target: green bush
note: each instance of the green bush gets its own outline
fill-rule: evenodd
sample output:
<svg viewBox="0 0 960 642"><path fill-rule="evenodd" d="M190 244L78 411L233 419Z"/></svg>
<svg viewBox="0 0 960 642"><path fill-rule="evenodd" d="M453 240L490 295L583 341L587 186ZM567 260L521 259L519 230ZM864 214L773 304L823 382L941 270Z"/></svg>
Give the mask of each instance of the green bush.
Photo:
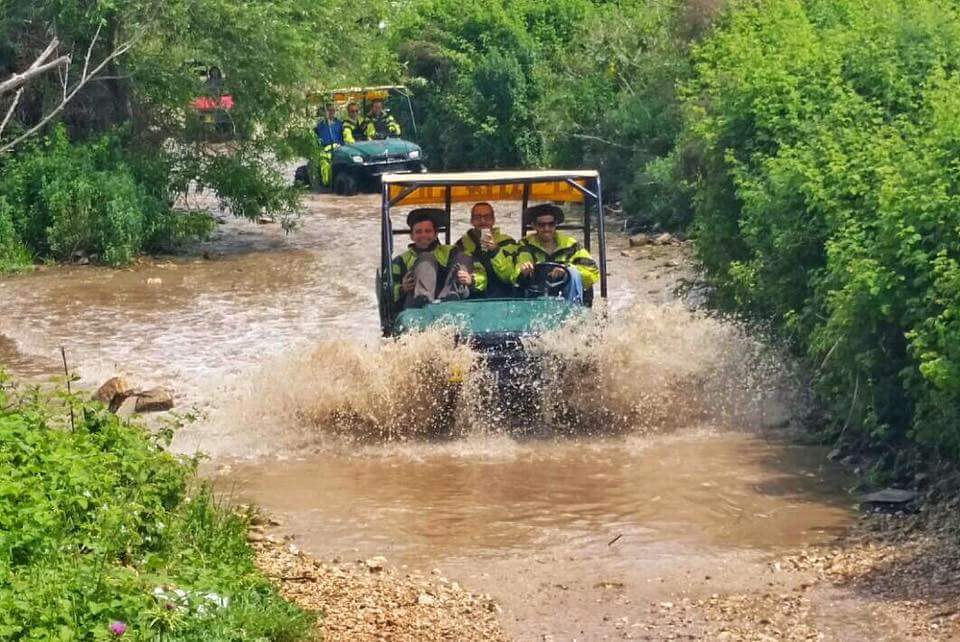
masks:
<svg viewBox="0 0 960 642"><path fill-rule="evenodd" d="M30 254L40 258L67 260L76 253L95 256L103 263L116 266L129 263L138 253L194 236L203 236L213 228L210 216L182 215L171 210L163 193L152 193L144 186L153 184L141 176L138 169L151 169L147 163L138 164L125 157L116 136L104 136L90 143L71 143L62 128L57 128L46 142L22 150L0 168L0 193L5 194L0 206L0 263L23 263Z"/></svg>
<svg viewBox="0 0 960 642"><path fill-rule="evenodd" d="M81 402L63 392L54 398L32 391L17 391L4 379L0 385L0 640L104 640L113 637L107 629L114 620L127 626L126 640L296 640L306 636L311 618L280 598L269 582L257 573L245 538L247 519L217 506L207 487L194 478L195 463L166 453L161 437L117 418L98 404Z"/></svg>
<svg viewBox="0 0 960 642"><path fill-rule="evenodd" d="M960 332L960 199L957 153L960 149L960 68L960 17L953 6L933 1L746 0L732 3L713 33L694 53L695 77L684 87L685 143L699 150L694 206L699 255L711 278L720 286L721 301L759 317L776 319L793 346L807 357L838 429L858 431L873 443L895 445L910 439L944 454L960 458L960 354L955 344Z"/></svg>

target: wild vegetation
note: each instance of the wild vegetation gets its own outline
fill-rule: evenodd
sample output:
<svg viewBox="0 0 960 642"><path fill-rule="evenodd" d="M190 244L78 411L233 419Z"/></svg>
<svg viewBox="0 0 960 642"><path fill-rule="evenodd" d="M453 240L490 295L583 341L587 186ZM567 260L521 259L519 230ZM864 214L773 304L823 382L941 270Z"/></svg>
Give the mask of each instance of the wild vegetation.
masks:
<svg viewBox="0 0 960 642"><path fill-rule="evenodd" d="M284 601L268 581L256 572L246 538L248 518L218 505L208 487L195 478L196 461L167 454L169 431L150 432L141 426L121 420L98 403L84 401L63 391L49 394L16 386L0 373L0 640L58 640L153 639L193 641L265 639L278 640L305 639L313 618Z"/></svg>

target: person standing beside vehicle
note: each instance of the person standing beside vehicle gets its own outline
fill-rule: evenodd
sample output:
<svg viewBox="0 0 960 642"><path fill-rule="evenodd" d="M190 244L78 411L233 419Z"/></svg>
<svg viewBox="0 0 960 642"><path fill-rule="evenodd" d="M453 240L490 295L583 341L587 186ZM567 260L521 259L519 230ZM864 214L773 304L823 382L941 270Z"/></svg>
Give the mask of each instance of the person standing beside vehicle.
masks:
<svg viewBox="0 0 960 642"><path fill-rule="evenodd" d="M511 296L515 288L511 280L518 243L511 237L502 233L496 225L494 207L488 202L477 202L471 209L471 228L455 244L458 253L470 257L474 270L474 291L492 298L502 298Z"/></svg>
<svg viewBox="0 0 960 642"><path fill-rule="evenodd" d="M586 250L572 237L557 230L557 226L564 221L563 209L553 204L541 204L527 209L524 213L525 220L534 227L534 232L523 238L519 243L516 264L511 280L514 284L528 282L532 279L537 264L549 262L565 266L554 268L548 276L552 280L558 281L568 275L562 294L566 299L579 303L583 302L584 290L589 290L600 279L600 272L597 264Z"/></svg>
<svg viewBox="0 0 960 642"><path fill-rule="evenodd" d="M360 114L360 107L358 103L354 101L350 101L347 106L347 116L344 120L342 134L343 139L345 144L352 144L358 141L366 140L365 128L363 120Z"/></svg>
<svg viewBox="0 0 960 642"><path fill-rule="evenodd" d="M336 116L336 105L328 101L325 105L325 116L316 124L315 131L319 141L320 149L317 157L317 161L320 171L320 178L322 185L330 186L332 175L332 161L333 151L344 143L344 123Z"/></svg>
<svg viewBox="0 0 960 642"><path fill-rule="evenodd" d="M394 301L402 304L403 308L420 307L437 300L468 299L474 279L472 272L455 260L454 246L441 244L438 239L438 227L436 211L429 209L415 209L408 214L407 220L412 242L406 251L393 259L392 266Z"/></svg>
<svg viewBox="0 0 960 642"><path fill-rule="evenodd" d="M367 138L371 140L386 138L390 136L400 137L401 133L400 126L391 114L384 110L384 101L378 98L373 100L371 104L371 109L364 123L364 127Z"/></svg>

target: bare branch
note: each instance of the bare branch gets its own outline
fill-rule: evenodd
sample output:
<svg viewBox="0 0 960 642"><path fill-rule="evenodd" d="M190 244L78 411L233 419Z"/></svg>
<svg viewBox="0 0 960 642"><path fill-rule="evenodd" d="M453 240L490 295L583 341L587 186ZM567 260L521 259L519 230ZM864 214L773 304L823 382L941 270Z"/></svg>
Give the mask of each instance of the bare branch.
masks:
<svg viewBox="0 0 960 642"><path fill-rule="evenodd" d="M47 47L33 63L28 69L28 71L32 71L45 62L57 47L59 44L58 38L54 37L48 45Z"/></svg>
<svg viewBox="0 0 960 642"><path fill-rule="evenodd" d="M571 137L584 140L588 140L601 143L618 148L628 150L636 149L634 147L617 143L612 141L607 140L597 136L582 134L571 134Z"/></svg>
<svg viewBox="0 0 960 642"><path fill-rule="evenodd" d="M99 37L102 26L102 21L98 26L96 31L90 43L85 57L83 70L81 76L81 82L85 82L87 77L87 73L91 56L95 45Z"/></svg>
<svg viewBox="0 0 960 642"><path fill-rule="evenodd" d="M17 89L28 82L35 77L43 74L51 69L70 63L70 56L61 56L54 60L47 63L32 67L20 74L15 74L6 80L0 83L0 95Z"/></svg>
<svg viewBox="0 0 960 642"><path fill-rule="evenodd" d="M136 35L121 45L104 58L92 71L87 72L87 62L82 76L58 105L35 125L13 140L0 146L0 154L6 153L45 126L54 117L61 112L80 90L112 60L126 53L137 42L143 33ZM97 33L99 36L99 27Z"/></svg>
<svg viewBox="0 0 960 642"><path fill-rule="evenodd" d="M21 86L14 96L12 101L2 122L0 122L0 137L12 116L24 90Z"/></svg>

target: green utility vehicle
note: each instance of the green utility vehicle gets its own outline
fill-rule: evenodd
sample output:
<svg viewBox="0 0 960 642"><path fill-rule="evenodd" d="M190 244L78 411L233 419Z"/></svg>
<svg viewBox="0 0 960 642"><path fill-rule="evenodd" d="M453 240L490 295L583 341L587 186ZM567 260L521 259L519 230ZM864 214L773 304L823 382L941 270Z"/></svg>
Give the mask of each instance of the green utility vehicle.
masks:
<svg viewBox="0 0 960 642"><path fill-rule="evenodd" d="M607 297L606 251L600 177L596 171L504 171L464 173L387 174L382 177L382 227L380 267L376 275L381 326L384 336L395 336L440 324L455 327L459 341L464 341L481 354L494 375L503 394L514 397L518 377L529 375L529 360L524 351L524 341L578 317L586 323L597 322L590 310L594 299L592 290L585 291L584 306L549 294L546 271L530 285L517 290L513 298L472 298L464 300L433 302L421 308L402 309L394 300L391 261L395 254L394 237L408 235L411 230L394 227L392 215L399 208L434 206L442 242L451 243L450 211L453 203L500 202L517 203L522 213L530 204L544 202L582 206L582 219L559 225L558 229L579 231L576 235L598 263L600 271L599 297ZM531 231L522 215L517 241ZM540 264L552 268L557 264Z"/></svg>
<svg viewBox="0 0 960 642"><path fill-rule="evenodd" d="M332 150L318 149L318 156L296 170L296 181L316 189L328 189L339 195L351 196L359 192L375 192L380 186L380 178L387 173L421 173L427 171L423 151L418 145L398 135L370 140L361 140L339 146ZM323 103L331 101L338 106L338 110L342 115L348 102L357 102L360 106L362 115L367 115L371 102L379 100L405 107L398 120L404 131L409 130L416 136L416 124L409 93L404 86L379 86L341 89L316 93L309 96L311 102L323 108ZM332 167L326 183L322 180L319 162L329 162ZM330 154L325 161L321 160L323 153Z"/></svg>

